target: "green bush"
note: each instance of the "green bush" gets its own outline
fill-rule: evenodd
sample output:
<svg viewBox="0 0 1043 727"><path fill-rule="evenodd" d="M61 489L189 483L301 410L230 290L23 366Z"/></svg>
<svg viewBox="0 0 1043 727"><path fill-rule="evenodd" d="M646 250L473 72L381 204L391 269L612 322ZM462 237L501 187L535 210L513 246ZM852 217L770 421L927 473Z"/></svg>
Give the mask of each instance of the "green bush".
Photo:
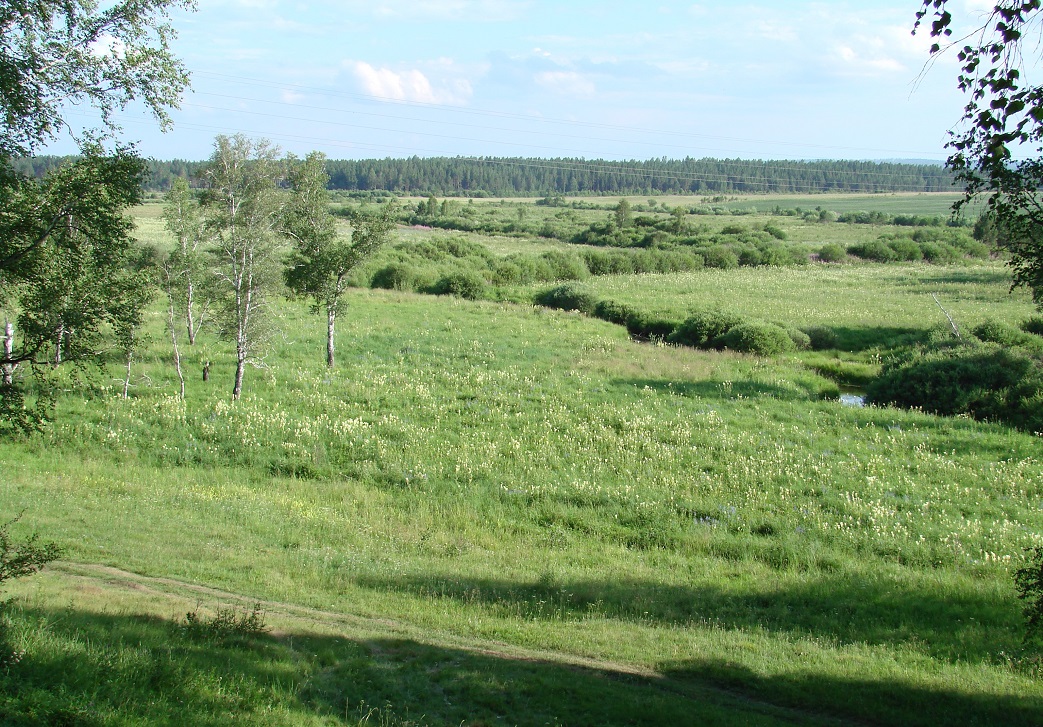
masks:
<svg viewBox="0 0 1043 727"><path fill-rule="evenodd" d="M789 249L778 243L764 245L761 251L761 264L768 266L773 266L778 267L793 264L794 260L791 256Z"/></svg>
<svg viewBox="0 0 1043 727"><path fill-rule="evenodd" d="M486 298L488 294L488 287L486 281L477 273L470 271L459 271L442 277L434 284L432 292L439 295L451 295L470 300L480 300Z"/></svg>
<svg viewBox="0 0 1043 727"><path fill-rule="evenodd" d="M888 241L887 245L893 250L897 259L905 261L919 261L923 259L923 253L919 245L912 239L903 237L899 237Z"/></svg>
<svg viewBox="0 0 1043 727"><path fill-rule="evenodd" d="M817 351L835 349L838 344L838 338L834 330L825 326L808 326L801 329L809 338L810 348Z"/></svg>
<svg viewBox="0 0 1043 727"><path fill-rule="evenodd" d="M392 263L378 270L373 276L370 287L390 290L411 291L416 289L417 271L411 266L400 263Z"/></svg>
<svg viewBox="0 0 1043 727"><path fill-rule="evenodd" d="M1014 574L1014 582L1019 598L1025 602L1023 613L1026 619L1026 642L1043 635L1043 547L1037 546L1030 549L1030 556L1026 565L1016 570Z"/></svg>
<svg viewBox="0 0 1043 727"><path fill-rule="evenodd" d="M1038 359L1021 350L1005 348L994 344L957 346L939 351L923 353L904 363L886 367L880 376L867 387L866 399L869 403L921 409L932 413L949 416L967 414L976 419L1001 422L1032 432L1043 431L1043 366Z"/></svg>
<svg viewBox="0 0 1043 727"><path fill-rule="evenodd" d="M580 280L589 276L589 272L583 260L574 254L557 251L548 251L541 256L551 270L554 280Z"/></svg>
<svg viewBox="0 0 1043 727"><path fill-rule="evenodd" d="M534 302L545 307L569 311L575 310L590 315L594 313L598 300L595 295L573 284L564 284L538 293L534 298Z"/></svg>
<svg viewBox="0 0 1043 727"><path fill-rule="evenodd" d="M641 311L634 311L626 322L627 331L632 335L652 339L667 339L673 332L676 327L676 322L664 319L652 314Z"/></svg>
<svg viewBox="0 0 1043 727"><path fill-rule="evenodd" d="M827 243L820 248L818 255L820 261L828 263L836 263L843 262L848 257L844 247L837 243Z"/></svg>
<svg viewBox="0 0 1043 727"><path fill-rule="evenodd" d="M973 334L983 341L994 343L1007 347L1022 346L1032 348L1040 348L1041 341L1035 336L1005 322L989 319L973 329Z"/></svg>
<svg viewBox="0 0 1043 727"><path fill-rule="evenodd" d="M862 243L855 244L848 247L847 252L859 258L876 262L890 262L897 259L897 253L888 245L880 240L873 240Z"/></svg>
<svg viewBox="0 0 1043 727"><path fill-rule="evenodd" d="M497 285L506 286L515 285L523 283L521 268L516 263L509 261L504 261L497 265L492 274L492 282Z"/></svg>
<svg viewBox="0 0 1043 727"><path fill-rule="evenodd" d="M667 342L695 347L709 347L713 345L714 341L734 327L744 322L742 317L732 313L728 313L716 308L693 311L667 338Z"/></svg>
<svg viewBox="0 0 1043 727"><path fill-rule="evenodd" d="M745 246L739 251L738 261L740 266L749 267L758 266L764 264L762 252L758 248L752 246Z"/></svg>
<svg viewBox="0 0 1043 727"><path fill-rule="evenodd" d="M619 325L627 325L627 322L635 315L635 310L628 305L614 301L606 300L597 301L593 311L593 315L598 318Z"/></svg>
<svg viewBox="0 0 1043 727"><path fill-rule="evenodd" d="M1043 336L1043 317L1039 316L1033 316L1020 324L1020 328L1025 332L1039 336Z"/></svg>
<svg viewBox="0 0 1043 727"><path fill-rule="evenodd" d="M261 636L270 630L265 621L265 613L259 602L249 608L242 606L219 607L213 616L208 617L199 613L198 608L186 613L184 621L179 624L181 633L188 637L202 641L227 644L239 639Z"/></svg>
<svg viewBox="0 0 1043 727"><path fill-rule="evenodd" d="M717 340L717 344L731 350L765 356L769 356L793 351L796 347L785 329L773 324L759 321L752 321L735 326Z"/></svg>
<svg viewBox="0 0 1043 727"><path fill-rule="evenodd" d="M811 348L811 340L809 335L797 327L782 323L775 323L787 333L797 350L806 350Z"/></svg>
<svg viewBox="0 0 1043 727"><path fill-rule="evenodd" d="M706 249L703 253L705 267L725 269L733 269L739 267L739 259L737 254L729 246L723 245L717 245Z"/></svg>
<svg viewBox="0 0 1043 727"><path fill-rule="evenodd" d="M924 242L920 244L924 259L933 264L951 264L960 260L961 256L958 250L947 244L940 242Z"/></svg>

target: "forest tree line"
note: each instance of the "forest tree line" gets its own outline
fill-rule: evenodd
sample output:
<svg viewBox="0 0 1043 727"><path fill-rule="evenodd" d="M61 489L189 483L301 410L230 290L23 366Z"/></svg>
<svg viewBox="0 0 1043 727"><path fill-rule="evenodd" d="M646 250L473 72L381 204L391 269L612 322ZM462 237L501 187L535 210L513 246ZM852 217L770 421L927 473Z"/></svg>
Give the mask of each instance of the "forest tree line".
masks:
<svg viewBox="0 0 1043 727"><path fill-rule="evenodd" d="M940 165L846 160L806 161L777 161L726 159L662 159L623 161L517 158L410 157L402 159L326 160L329 189L363 193L385 191L400 195L483 197L541 196L551 194L633 195L733 193L814 193L941 192L953 190L953 175ZM194 181L206 162L179 160L148 160L147 191L166 192L177 177ZM16 161L18 172L41 178L68 158L55 156L40 156Z"/></svg>

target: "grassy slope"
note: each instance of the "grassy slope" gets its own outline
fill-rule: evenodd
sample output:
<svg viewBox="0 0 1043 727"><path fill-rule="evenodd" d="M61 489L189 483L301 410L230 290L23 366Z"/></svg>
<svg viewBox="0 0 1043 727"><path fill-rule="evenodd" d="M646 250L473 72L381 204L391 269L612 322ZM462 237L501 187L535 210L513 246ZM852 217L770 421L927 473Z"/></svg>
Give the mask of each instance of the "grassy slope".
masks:
<svg viewBox="0 0 1043 727"><path fill-rule="evenodd" d="M189 401L176 402L159 310L150 319L152 341L129 402L108 374L93 377L90 396L69 392L54 430L29 444L1 444L0 515L16 514L69 547L68 561L129 569L141 577L69 565L15 589L29 597L13 611L13 631L27 655L0 680L9 700L87 724L178 723L189 703L197 723L375 723L488 724L856 721L905 724L1043 722L1043 688L1019 665L1020 621L1008 574L1043 527L1039 439L998 427L887 410L857 410L814 400L820 381L797 361L768 361L631 343L618 327L576 316L518 306L357 291L341 329L337 372L322 368L322 322L299 305L281 305L268 368L249 371L245 401L227 405L232 363L224 345L208 339L188 353ZM715 302L745 315L849 327L850 339L881 343L897 330L918 331L940 320L931 291L966 325L988 315L1017 320L1031 309L1023 296L1009 297L1000 267L844 266L591 279L599 293L682 317L691 305ZM196 644L168 623L198 597L209 607L234 597L266 600L278 633L231 645ZM826 234L875 237L877 229L745 216L742 225L773 220L802 242ZM142 212L143 233L164 244L154 205ZM533 249L526 239L498 238L499 253ZM197 380L203 359L215 361L210 385ZM193 582L228 591L200 593Z"/></svg>
<svg viewBox="0 0 1043 727"><path fill-rule="evenodd" d="M175 402L158 322L144 379L126 403L105 386L93 401L67 398L53 433L26 445L2 444L4 513L17 513L70 547L68 559L211 585L251 597L405 622L420 630L621 663L687 684L723 686L772 704L868 721L922 724L1041 720L1043 689L999 656L1019 651L1020 625L1008 571L1041 530L1039 439L992 426L887 410L858 410L810 400L799 370L743 358L632 344L620 328L576 316L510 306L367 292L354 295L341 337L342 363L332 376L321 368L321 321L287 305L268 369L249 372L246 399L233 408L226 402L232 362L214 347L214 378L208 387L192 378L187 406ZM381 691L349 669L341 692L372 704L377 693L401 714L425 688L411 681ZM464 709L521 723L543 723L501 701L488 708L475 696ZM27 618L50 617L64 596L44 597ZM550 691L546 711L565 710L569 698ZM925 708L942 700L951 707L942 717ZM436 650L429 658L438 665L453 656ZM322 713L335 697L304 710ZM459 723L456 711L433 722ZM155 635L153 655L168 647Z"/></svg>

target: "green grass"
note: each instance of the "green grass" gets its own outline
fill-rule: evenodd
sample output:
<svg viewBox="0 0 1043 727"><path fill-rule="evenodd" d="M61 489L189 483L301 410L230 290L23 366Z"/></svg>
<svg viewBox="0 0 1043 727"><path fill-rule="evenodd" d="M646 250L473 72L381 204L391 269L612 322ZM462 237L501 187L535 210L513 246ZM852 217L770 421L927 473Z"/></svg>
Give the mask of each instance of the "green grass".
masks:
<svg viewBox="0 0 1043 727"><path fill-rule="evenodd" d="M1029 317L1034 311L1029 294L1022 289L1009 292L1010 271L999 262L962 267L919 265L813 265L797 268L743 268L731 271L708 269L682 274L594 277L583 282L583 287L606 299L617 300L682 321L691 308L716 305L742 315L780 321L796 325L821 325L833 327L852 337L857 336L882 346L901 333L925 329L948 322L931 295L936 295L943 306L966 331L990 318L1016 322Z"/></svg>
<svg viewBox="0 0 1043 727"><path fill-rule="evenodd" d="M818 399L830 377L860 384L897 340L917 340L945 321L932 292L965 329L989 317L1016 322L1032 313L1027 295L1008 295L1007 269L992 263L972 266L851 265L592 278L582 283L599 295L681 320L692 306L716 304L745 316L835 328L846 351L767 359L631 342L621 326L523 304L481 303L382 291L352 291L339 325L337 370L324 369L324 321L296 303L281 304L265 366L248 370L243 401L230 403L233 355L208 333L184 352L189 396L179 402L159 307L148 316L148 338L128 401L119 398L119 358L61 393L55 425L27 442L0 442L0 518L25 512L15 532L37 530L67 547L66 563L11 587L6 641L24 656L0 669L0 715L10 723L145 724L773 724L1043 724L1043 693L1009 576L1028 546L1043 544L1043 453L1039 438L1000 426L889 409L851 408ZM197 639L176 626L188 610L263 601L273 632L219 643ZM526 239L474 237L501 254L529 249ZM210 383L199 377L202 360L213 360ZM417 239L446 233L408 230ZM536 288L511 293L523 302Z"/></svg>
<svg viewBox="0 0 1043 727"><path fill-rule="evenodd" d="M623 664L694 688L723 687L776 707L867 721L939 724L924 705L945 699L949 721L1039 721L1043 690L1002 656L1020 653L1020 621L1008 574L1043 527L1038 439L999 427L890 410L852 409L814 399L814 376L796 365L631 343L620 328L574 315L398 294L362 293L352 296L340 341L343 362L332 375L321 366L322 321L289 304L267 369L249 371L244 401L229 405L231 358L210 343L215 364L208 386L193 375L186 404L177 402L159 331L131 400L122 401L104 381L92 396L67 395L51 432L25 444L4 444L3 508L68 546L68 559L208 585L258 599L407 623L421 631ZM414 674L381 689L354 675L352 698L410 711L415 694L441 689L436 679ZM457 657L421 644L405 649L439 673ZM243 686L246 713L280 696L267 687ZM22 619L47 618L63 597L58 594L23 613ZM564 697L549 689L544 714L567 714ZM77 651L77 636L58 629L52 649ZM597 680L582 688L583 704L598 703ZM542 723L506 706L508 722ZM337 665L353 660L349 643L331 657ZM554 680L554 664L532 670L533 678ZM132 616L99 628L138 628ZM478 674L493 668L480 659L468 662ZM200 353L188 352L189 372L196 372ZM431 721L458 724L458 711ZM463 710L480 708L480 696L470 696Z"/></svg>

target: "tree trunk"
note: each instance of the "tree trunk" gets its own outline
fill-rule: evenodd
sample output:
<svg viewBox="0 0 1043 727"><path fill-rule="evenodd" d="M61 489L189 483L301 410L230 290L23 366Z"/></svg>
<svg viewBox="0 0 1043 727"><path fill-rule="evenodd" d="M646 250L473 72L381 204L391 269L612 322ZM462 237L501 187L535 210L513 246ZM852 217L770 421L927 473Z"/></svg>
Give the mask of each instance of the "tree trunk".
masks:
<svg viewBox="0 0 1043 727"><path fill-rule="evenodd" d="M56 342L54 362L56 365L62 363L62 347L65 334L65 328L63 323L59 329Z"/></svg>
<svg viewBox="0 0 1043 727"><path fill-rule="evenodd" d="M244 378L246 358L244 353L240 352L237 355L237 365L235 375L235 379L232 396L233 401L238 401L241 395L243 379Z"/></svg>
<svg viewBox="0 0 1043 727"><path fill-rule="evenodd" d="M188 341L190 346L194 346L196 335L198 329L195 323L193 315L193 299L194 289L190 278L187 282L186 312Z"/></svg>
<svg viewBox="0 0 1043 727"><path fill-rule="evenodd" d="M168 324L170 329L171 335L175 368L180 381L180 397L183 401L185 397L185 380L181 365L181 359L178 344L175 323L175 311L174 300L170 296L168 310Z"/></svg>
<svg viewBox="0 0 1043 727"><path fill-rule="evenodd" d="M14 325L9 320L5 322L5 334L3 346L3 358L5 362L2 366L2 379L4 385L12 385L15 366L11 361L13 356L14 336Z"/></svg>
<svg viewBox="0 0 1043 727"><path fill-rule="evenodd" d="M327 342L327 367L333 369L335 361L335 329L336 309L333 307L328 307L327 311L328 315Z"/></svg>
<svg viewBox="0 0 1043 727"><path fill-rule="evenodd" d="M125 377L123 387L123 398L126 399L128 398L133 356L132 350L128 349L126 352L126 366Z"/></svg>

